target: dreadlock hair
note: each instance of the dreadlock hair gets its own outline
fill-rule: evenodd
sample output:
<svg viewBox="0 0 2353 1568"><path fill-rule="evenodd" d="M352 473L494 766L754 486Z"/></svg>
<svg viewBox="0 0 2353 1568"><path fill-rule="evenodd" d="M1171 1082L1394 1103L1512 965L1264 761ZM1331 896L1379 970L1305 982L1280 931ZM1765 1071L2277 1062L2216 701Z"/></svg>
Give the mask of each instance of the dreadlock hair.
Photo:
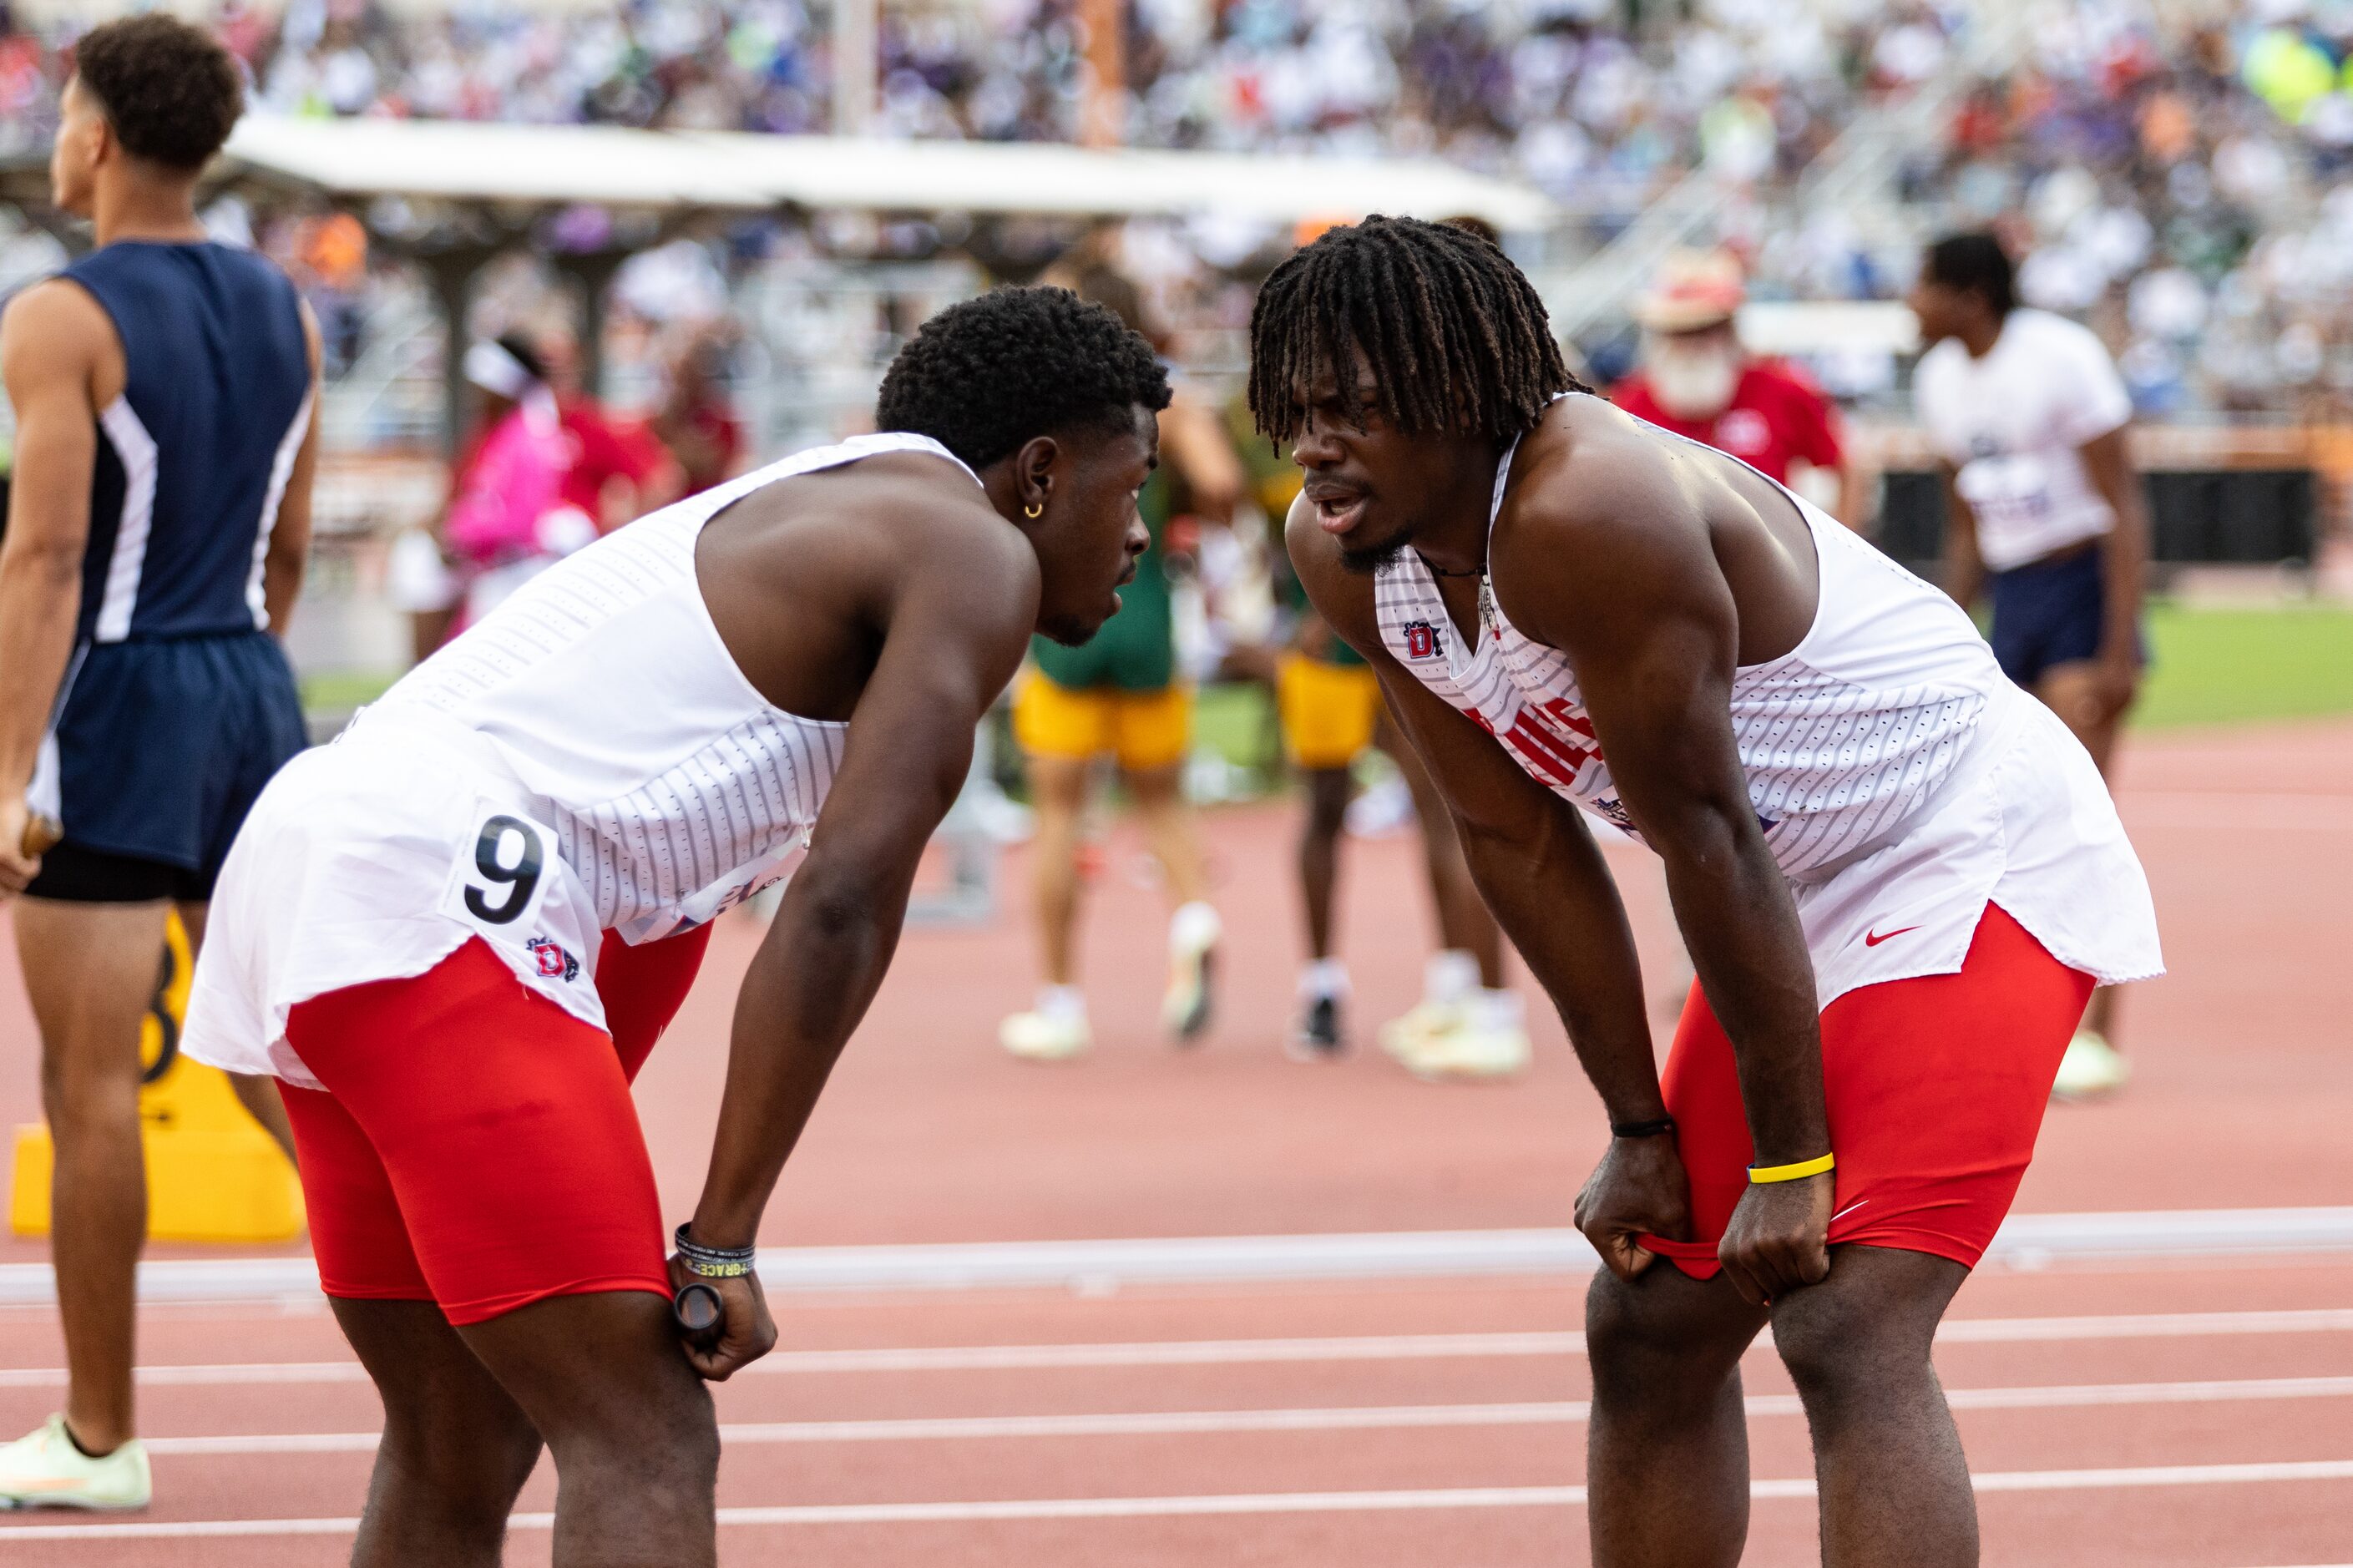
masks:
<svg viewBox="0 0 2353 1568"><path fill-rule="evenodd" d="M1376 215L1356 225L1334 227L1277 266L1261 290L1252 311L1249 405L1259 431L1280 442L1294 439L1303 423L1295 391L1326 363L1336 373L1341 405L1351 421L1362 419L1356 378L1360 362L1374 369L1382 418L1408 435L1482 435L1506 442L1533 426L1556 394L1588 389L1568 373L1542 302L1527 279L1493 243L1460 226Z"/></svg>

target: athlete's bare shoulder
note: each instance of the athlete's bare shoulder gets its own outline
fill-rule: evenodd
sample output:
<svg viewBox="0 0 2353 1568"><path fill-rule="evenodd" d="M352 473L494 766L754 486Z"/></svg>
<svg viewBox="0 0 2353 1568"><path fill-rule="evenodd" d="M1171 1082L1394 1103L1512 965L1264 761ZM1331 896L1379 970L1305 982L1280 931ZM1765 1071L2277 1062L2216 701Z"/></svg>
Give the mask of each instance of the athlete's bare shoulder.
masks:
<svg viewBox="0 0 2353 1568"><path fill-rule="evenodd" d="M13 393L36 385L78 383L90 388L94 405L112 401L125 377L121 342L111 317L90 291L60 276L46 279L19 291L0 312L0 366Z"/></svg>
<svg viewBox="0 0 2353 1568"><path fill-rule="evenodd" d="M1612 548L1685 531L1704 536L1704 518L1693 492L1695 479L1685 447L1598 396L1572 395L1556 402L1520 444L1505 502L1494 527L1498 544L1514 534L1535 534L1546 548Z"/></svg>
<svg viewBox="0 0 2353 1568"><path fill-rule="evenodd" d="M776 705L812 718L847 719L887 637L926 623L946 650L1013 668L1037 616L1040 573L1033 549L997 513L964 468L936 456L902 451L784 479L747 494L711 520L697 545L697 574L715 625L747 677Z"/></svg>
<svg viewBox="0 0 2353 1568"><path fill-rule="evenodd" d="M1530 636L1563 647L1621 639L1642 622L1678 613L1719 618L1736 628L1736 651L1742 663L1762 662L1793 647L1812 619L1816 572L1808 525L1786 494L1736 460L1647 424L1595 397L1571 396L1556 405L1524 442L1490 542L1498 597L1506 614Z"/></svg>

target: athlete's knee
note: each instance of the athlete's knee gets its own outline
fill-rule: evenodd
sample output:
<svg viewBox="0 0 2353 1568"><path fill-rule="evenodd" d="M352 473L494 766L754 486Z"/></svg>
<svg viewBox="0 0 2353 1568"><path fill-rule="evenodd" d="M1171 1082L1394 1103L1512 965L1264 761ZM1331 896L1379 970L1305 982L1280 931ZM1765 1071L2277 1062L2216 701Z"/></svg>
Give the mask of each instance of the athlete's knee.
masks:
<svg viewBox="0 0 2353 1568"><path fill-rule="evenodd" d="M715 1489L721 1447L714 1409L707 1386L689 1370L683 1382L666 1385L656 1397L611 1413L617 1417L584 1420L548 1436L549 1445L567 1485L628 1487L644 1508L691 1512L710 1509Z"/></svg>
<svg viewBox="0 0 2353 1568"><path fill-rule="evenodd" d="M1810 1410L1852 1403L1909 1385L1929 1369L1935 1326L1942 1303L1910 1299L1883 1279L1841 1279L1835 1264L1831 1277L1821 1284L1791 1293L1776 1303L1772 1321L1776 1350Z"/></svg>
<svg viewBox="0 0 2353 1568"><path fill-rule="evenodd" d="M142 1079L135 1053L124 1053L127 1059L121 1065L107 1061L94 1052L53 1048L44 1051L40 1077L44 1111L54 1135L63 1143L87 1138L136 1133L139 1115L138 1098Z"/></svg>
<svg viewBox="0 0 2353 1568"><path fill-rule="evenodd" d="M1635 1281L1624 1281L1605 1270L1597 1274L1587 1300L1587 1346L1597 1401L1663 1412L1712 1398L1736 1367L1755 1326L1738 1323L1700 1295L1701 1288L1683 1279L1650 1278L1672 1266L1662 1262Z"/></svg>
<svg viewBox="0 0 2353 1568"><path fill-rule="evenodd" d="M448 1527L496 1538L504 1529L514 1501L537 1463L542 1446L539 1434L519 1413L504 1417L487 1408L405 1409L388 1402L378 1461L407 1492L411 1506L427 1506Z"/></svg>

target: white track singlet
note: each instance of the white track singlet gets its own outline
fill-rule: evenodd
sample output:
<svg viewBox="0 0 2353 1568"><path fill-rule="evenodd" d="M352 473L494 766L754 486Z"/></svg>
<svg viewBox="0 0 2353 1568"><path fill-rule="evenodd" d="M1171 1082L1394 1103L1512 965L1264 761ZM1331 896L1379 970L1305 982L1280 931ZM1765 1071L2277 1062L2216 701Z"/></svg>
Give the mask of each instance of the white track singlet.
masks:
<svg viewBox="0 0 2353 1568"><path fill-rule="evenodd" d="M1959 970L1985 902L1996 900L2063 962L2111 984L2162 973L2153 911L2143 875L2090 758L2053 715L2007 680L1976 628L1949 598L1778 485L1807 523L1817 553L1820 597L1810 631L1787 656L1735 671L1728 715L1752 805L1777 863L1791 882L1813 957L1821 1005L1860 984ZM1519 632L1482 581L1479 637L1462 647L1430 569L1409 549L1377 569L1374 592L1380 635L1390 656L1430 690L1493 735L1525 773L1550 790L1639 838L1639 832L1618 795L1567 656ZM1489 526L1504 504L1516 441L1498 469Z"/></svg>
<svg viewBox="0 0 2353 1568"><path fill-rule="evenodd" d="M287 1012L302 1000L352 985L419 974L478 935L528 984L601 1028L593 970L606 931L636 944L693 928L786 876L804 852L841 757L847 725L791 715L770 705L742 674L712 624L695 574L695 544L707 520L745 495L784 479L889 452L923 452L971 471L928 437L890 433L805 452L648 516L542 573L362 712L333 743L297 757L264 791L223 867L182 1045L195 1060L313 1083L283 1038Z"/></svg>

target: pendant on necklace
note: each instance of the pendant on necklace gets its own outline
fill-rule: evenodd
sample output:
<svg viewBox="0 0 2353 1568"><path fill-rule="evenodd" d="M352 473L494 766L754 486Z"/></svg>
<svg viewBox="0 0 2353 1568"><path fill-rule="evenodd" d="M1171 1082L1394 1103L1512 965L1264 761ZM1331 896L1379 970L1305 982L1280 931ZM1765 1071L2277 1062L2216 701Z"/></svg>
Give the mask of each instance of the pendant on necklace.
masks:
<svg viewBox="0 0 2353 1568"><path fill-rule="evenodd" d="M1491 579L1482 573L1478 595L1478 617L1482 633L1491 633L1499 639L1500 632L1495 626L1495 608Z"/></svg>

